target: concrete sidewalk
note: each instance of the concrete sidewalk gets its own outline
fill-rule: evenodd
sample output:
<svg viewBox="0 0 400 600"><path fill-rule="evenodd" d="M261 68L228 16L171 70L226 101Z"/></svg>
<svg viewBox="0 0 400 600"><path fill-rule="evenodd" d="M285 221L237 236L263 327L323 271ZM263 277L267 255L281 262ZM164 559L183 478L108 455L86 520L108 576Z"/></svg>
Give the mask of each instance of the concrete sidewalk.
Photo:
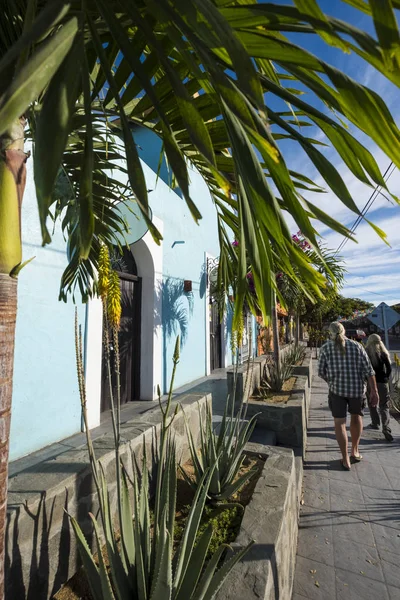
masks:
<svg viewBox="0 0 400 600"><path fill-rule="evenodd" d="M315 375L313 382L308 439L307 459L304 468L304 503L301 507L296 571L292 600L400 600L400 425L392 418L391 425L395 441L389 444L380 432L367 429L363 432L360 449L363 459L361 463L353 466L351 472L344 472L339 465L340 455L335 438L332 418L327 405L327 385ZM367 410L363 425L368 425L370 421ZM318 361L314 361L314 374Z"/></svg>

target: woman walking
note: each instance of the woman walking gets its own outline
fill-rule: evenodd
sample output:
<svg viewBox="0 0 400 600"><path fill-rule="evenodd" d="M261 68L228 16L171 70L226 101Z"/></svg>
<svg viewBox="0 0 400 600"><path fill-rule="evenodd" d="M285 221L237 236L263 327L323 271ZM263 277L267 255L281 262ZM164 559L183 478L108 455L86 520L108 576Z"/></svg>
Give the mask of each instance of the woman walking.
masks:
<svg viewBox="0 0 400 600"><path fill-rule="evenodd" d="M389 408L390 404L390 394L389 387L390 375L392 370L390 357L389 353L378 334L371 334L368 339L366 350L375 372L376 379L379 397L379 414L376 406L371 406L368 401L372 421L370 427L374 429L379 429L382 421L382 431L387 441L392 442L393 438L391 433ZM369 400L369 391L368 393L368 400Z"/></svg>

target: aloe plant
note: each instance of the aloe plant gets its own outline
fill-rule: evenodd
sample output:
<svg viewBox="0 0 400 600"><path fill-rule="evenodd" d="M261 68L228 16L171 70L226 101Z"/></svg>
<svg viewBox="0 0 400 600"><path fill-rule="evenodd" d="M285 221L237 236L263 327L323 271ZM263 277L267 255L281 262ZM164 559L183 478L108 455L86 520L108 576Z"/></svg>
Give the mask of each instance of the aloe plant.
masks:
<svg viewBox="0 0 400 600"><path fill-rule="evenodd" d="M285 382L292 376L293 372L293 368L291 359L286 355L281 362L281 364L277 364L273 362L267 366L264 373L264 377L262 383L261 388L266 388L271 391L276 392L280 392L282 389Z"/></svg>
<svg viewBox="0 0 400 600"><path fill-rule="evenodd" d="M208 527L197 540L198 532L207 496L214 474L214 467L205 471L197 489L179 546L175 552L174 534L177 488L177 470L175 441L170 429L177 412L170 416L174 376L179 358L179 336L176 341L169 395L165 408L160 404L162 415L162 424L159 442L157 472L153 523L150 516L149 475L144 452L140 481L137 469L132 481L124 468L117 470L117 504L120 528L119 535L115 532L109 492L103 469L96 459L88 428L86 432L91 466L99 500L101 523L90 513L95 535L97 554L96 562L77 520L70 516L83 565L94 600L212 600L233 567L247 551L252 544L233 555L217 572L217 567L228 545L219 545L206 566L205 561L213 534L212 527ZM79 384L84 418L86 423L86 397L82 366L82 346L81 337L76 326L76 341ZM133 504L131 503L129 489L133 486ZM118 424L114 421L114 426L118 432ZM116 436L116 446L120 439Z"/></svg>
<svg viewBox="0 0 400 600"><path fill-rule="evenodd" d="M306 355L306 351L304 347L304 346L299 345L295 345L288 351L286 355L287 357L287 362L292 365L295 365L302 362L304 359Z"/></svg>
<svg viewBox="0 0 400 600"><path fill-rule="evenodd" d="M182 467L180 467L181 472L187 483L195 489L203 483L205 473L212 469L212 474L208 490L209 501L216 503L225 501L238 491L254 473L256 469L252 469L238 477L245 457L244 452L245 447L251 436L256 424L256 415L249 421L244 421L245 404L234 418L233 414L234 408L234 398L228 398L218 436L214 433L211 408L206 405L206 416L204 420L199 409L200 431L200 449L198 454L190 427L185 416L185 422L191 457L194 469L194 478L190 477Z"/></svg>

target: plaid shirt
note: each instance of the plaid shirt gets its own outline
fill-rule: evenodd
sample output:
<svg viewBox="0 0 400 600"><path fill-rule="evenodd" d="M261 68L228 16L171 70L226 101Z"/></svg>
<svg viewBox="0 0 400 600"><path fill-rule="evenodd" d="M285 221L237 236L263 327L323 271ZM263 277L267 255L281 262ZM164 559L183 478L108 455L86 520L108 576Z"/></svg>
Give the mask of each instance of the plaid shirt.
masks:
<svg viewBox="0 0 400 600"><path fill-rule="evenodd" d="M337 347L333 341L326 342L321 348L319 362L318 375L328 383L329 390L338 395L344 397L360 398L364 396L366 388L366 382L367 378L375 374L371 363L365 350L358 342L350 340L346 338L345 349L345 354Z"/></svg>

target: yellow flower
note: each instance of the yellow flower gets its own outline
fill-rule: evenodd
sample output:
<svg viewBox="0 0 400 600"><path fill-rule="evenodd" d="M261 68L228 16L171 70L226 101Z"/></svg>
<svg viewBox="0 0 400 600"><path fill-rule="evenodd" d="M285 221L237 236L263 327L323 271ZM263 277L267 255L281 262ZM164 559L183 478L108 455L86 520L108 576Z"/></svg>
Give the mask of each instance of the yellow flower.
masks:
<svg viewBox="0 0 400 600"><path fill-rule="evenodd" d="M110 282L110 270L111 270L109 253L108 248L103 244L100 249L99 255L98 270L98 292L103 301L106 300Z"/></svg>
<svg viewBox="0 0 400 600"><path fill-rule="evenodd" d="M115 271L111 270L109 274L109 281L107 297L107 314L109 322L111 327L118 328L120 323L121 313L121 293L119 279L118 275Z"/></svg>

